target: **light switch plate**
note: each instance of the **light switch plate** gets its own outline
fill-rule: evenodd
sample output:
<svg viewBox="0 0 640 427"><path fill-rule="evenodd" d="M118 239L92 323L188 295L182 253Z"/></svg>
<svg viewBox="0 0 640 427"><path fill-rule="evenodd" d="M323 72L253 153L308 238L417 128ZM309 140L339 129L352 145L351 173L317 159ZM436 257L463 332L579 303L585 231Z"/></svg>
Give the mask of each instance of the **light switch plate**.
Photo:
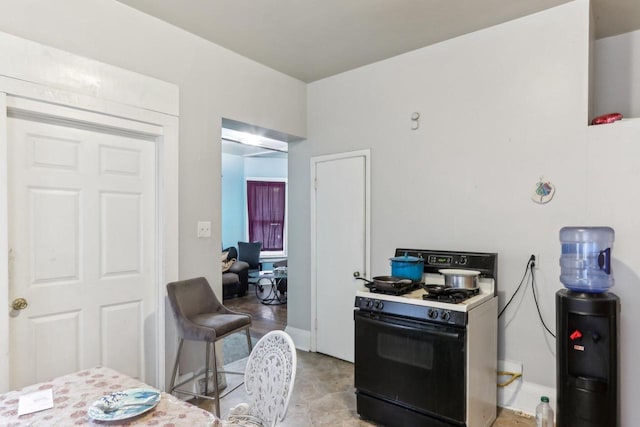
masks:
<svg viewBox="0 0 640 427"><path fill-rule="evenodd" d="M199 221L197 224L197 237L200 238L207 238L211 237L211 222L209 221Z"/></svg>

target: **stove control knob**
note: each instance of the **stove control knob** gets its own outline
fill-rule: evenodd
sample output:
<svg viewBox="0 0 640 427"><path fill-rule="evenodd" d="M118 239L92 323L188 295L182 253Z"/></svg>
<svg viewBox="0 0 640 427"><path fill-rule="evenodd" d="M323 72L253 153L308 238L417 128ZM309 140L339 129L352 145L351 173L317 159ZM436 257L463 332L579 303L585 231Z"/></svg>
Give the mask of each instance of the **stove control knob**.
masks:
<svg viewBox="0 0 640 427"><path fill-rule="evenodd" d="M380 310L382 309L384 305L382 301L376 301L375 304L375 308Z"/></svg>
<svg viewBox="0 0 640 427"><path fill-rule="evenodd" d="M447 321L450 319L450 312L448 311L443 311L440 316L442 320Z"/></svg>
<svg viewBox="0 0 640 427"><path fill-rule="evenodd" d="M366 302L366 306L367 308L371 308L373 305L373 301L371 300L367 300Z"/></svg>
<svg viewBox="0 0 640 427"><path fill-rule="evenodd" d="M437 309L429 308L428 312L427 313L428 317L432 319L437 319L438 317L438 311Z"/></svg>
<svg viewBox="0 0 640 427"><path fill-rule="evenodd" d="M465 256L461 256L459 259L459 264L462 265L466 265L468 262L468 258Z"/></svg>

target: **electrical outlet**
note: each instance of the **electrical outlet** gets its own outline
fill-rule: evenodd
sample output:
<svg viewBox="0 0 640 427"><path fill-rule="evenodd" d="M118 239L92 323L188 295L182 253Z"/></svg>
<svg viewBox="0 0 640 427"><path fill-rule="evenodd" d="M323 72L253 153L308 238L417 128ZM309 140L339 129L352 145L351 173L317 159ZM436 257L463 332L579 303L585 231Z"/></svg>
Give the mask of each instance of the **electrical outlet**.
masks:
<svg viewBox="0 0 640 427"><path fill-rule="evenodd" d="M199 221L197 224L197 237L200 238L207 238L211 237L211 222L209 221Z"/></svg>

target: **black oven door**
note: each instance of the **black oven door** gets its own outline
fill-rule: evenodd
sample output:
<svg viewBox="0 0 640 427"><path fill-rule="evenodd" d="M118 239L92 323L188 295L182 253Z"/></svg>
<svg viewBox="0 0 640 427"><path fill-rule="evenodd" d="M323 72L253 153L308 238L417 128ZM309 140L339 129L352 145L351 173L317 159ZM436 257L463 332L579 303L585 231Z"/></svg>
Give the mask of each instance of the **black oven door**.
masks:
<svg viewBox="0 0 640 427"><path fill-rule="evenodd" d="M355 310L355 386L358 392L402 406L433 417L447 420L455 424L464 424L466 416L465 389L465 351L466 329L370 313Z"/></svg>

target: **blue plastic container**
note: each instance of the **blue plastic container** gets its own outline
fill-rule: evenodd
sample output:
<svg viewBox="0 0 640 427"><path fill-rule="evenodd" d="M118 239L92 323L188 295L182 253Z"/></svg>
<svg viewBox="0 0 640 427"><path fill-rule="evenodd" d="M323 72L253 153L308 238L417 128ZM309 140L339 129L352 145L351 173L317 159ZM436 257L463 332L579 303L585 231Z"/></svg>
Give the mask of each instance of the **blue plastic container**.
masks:
<svg viewBox="0 0 640 427"><path fill-rule="evenodd" d="M611 269L611 250L615 234L613 229L609 227L563 227L560 231L560 238L562 249L560 260L561 273L560 278L565 287L575 292L600 293L608 291L615 284Z"/></svg>

